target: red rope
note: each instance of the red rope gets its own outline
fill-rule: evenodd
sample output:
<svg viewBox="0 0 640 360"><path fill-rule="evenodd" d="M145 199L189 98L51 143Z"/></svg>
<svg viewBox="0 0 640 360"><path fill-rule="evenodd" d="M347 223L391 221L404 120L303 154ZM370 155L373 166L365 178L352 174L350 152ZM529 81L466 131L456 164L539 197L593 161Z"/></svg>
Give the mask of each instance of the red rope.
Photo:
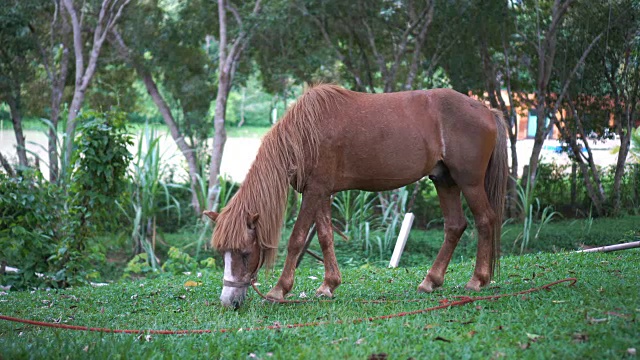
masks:
<svg viewBox="0 0 640 360"><path fill-rule="evenodd" d="M4 320L9 321L37 326L80 331L87 331L109 333L146 334L166 335L187 334L218 333L245 331L273 330L275 329L308 327L335 324L370 322L378 320L382 320L419 314L484 300L493 300L505 297L510 297L527 294L545 289L548 290L553 286L565 282L571 282L568 286L573 286L577 280L576 278L566 278L538 287L514 293L474 297L458 296L458 300L450 302L446 299L441 301L441 305L418 310L387 315L355 319L347 321L340 320L332 321L300 323L296 324L278 325L246 328L228 329L224 328L215 330L207 329L181 330L141 330L100 328L53 323L37 321L1 315L0 320ZM297 300L291 301L285 300L277 301L267 298L254 287L262 298L272 302L281 303L293 303L308 302L303 300Z"/></svg>

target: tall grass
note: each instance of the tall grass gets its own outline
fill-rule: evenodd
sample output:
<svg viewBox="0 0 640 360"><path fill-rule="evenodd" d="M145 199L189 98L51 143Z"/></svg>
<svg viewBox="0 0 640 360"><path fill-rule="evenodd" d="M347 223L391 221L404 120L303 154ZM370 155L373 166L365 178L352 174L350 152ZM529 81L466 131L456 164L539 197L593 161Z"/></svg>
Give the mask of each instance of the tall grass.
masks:
<svg viewBox="0 0 640 360"><path fill-rule="evenodd" d="M520 183L516 182L517 186L517 200L516 204L520 213L523 217L523 225L521 233L517 236L514 242L514 246L520 245L520 254L524 253L532 240L538 240L541 231L552 219L560 214L556 211L554 211L552 206L542 207L539 199L533 197L534 189L531 185L532 181L528 181L524 188Z"/></svg>
<svg viewBox="0 0 640 360"><path fill-rule="evenodd" d="M374 215L375 204L375 198L374 193L355 190L347 190L338 193L334 196L332 204L334 210L334 223L341 228L343 233L353 239L363 242L364 249L368 250L370 231L371 225L376 219Z"/></svg>
<svg viewBox="0 0 640 360"><path fill-rule="evenodd" d="M154 270L158 269L159 265L155 252L155 243L157 235L156 216L162 211L175 210L179 219L181 215L181 209L179 201L170 193L170 187L181 187L175 184L167 184L163 179L170 172L160 151L159 143L161 139L153 129L147 126L140 132L137 150L132 167L129 172L130 181L129 196L125 204L121 204L120 208L130 221L132 226L131 236L134 254L146 253L149 264ZM161 197L164 197L164 205L161 205Z"/></svg>
<svg viewBox="0 0 640 360"><path fill-rule="evenodd" d="M334 223L347 235L351 238L362 243L362 248L367 256L377 253L381 261L387 256L393 247L401 226L402 220L405 213L409 192L405 187L386 194L388 199L383 208L375 193L353 190L349 190L338 193L333 199L334 217Z"/></svg>

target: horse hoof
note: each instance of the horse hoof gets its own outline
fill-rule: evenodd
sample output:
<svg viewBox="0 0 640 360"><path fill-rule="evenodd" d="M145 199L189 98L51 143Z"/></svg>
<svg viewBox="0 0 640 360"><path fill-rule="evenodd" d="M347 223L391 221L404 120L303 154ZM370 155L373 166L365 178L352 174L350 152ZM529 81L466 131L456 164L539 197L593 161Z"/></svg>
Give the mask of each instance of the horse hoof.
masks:
<svg viewBox="0 0 640 360"><path fill-rule="evenodd" d="M277 287L275 287L269 291L266 295L266 298L269 300L278 302L284 300L284 295L283 290Z"/></svg>
<svg viewBox="0 0 640 360"><path fill-rule="evenodd" d="M467 290L476 291L480 291L481 289L481 283L479 280L475 279L472 279L466 284L465 289Z"/></svg>
<svg viewBox="0 0 640 360"><path fill-rule="evenodd" d="M331 290L328 286L324 284L320 286L320 287L316 292L316 296L318 297L325 296L332 299L333 295Z"/></svg>
<svg viewBox="0 0 640 360"><path fill-rule="evenodd" d="M418 286L417 291L419 293L432 293L437 287L438 286L433 287L435 286L430 282L424 281Z"/></svg>

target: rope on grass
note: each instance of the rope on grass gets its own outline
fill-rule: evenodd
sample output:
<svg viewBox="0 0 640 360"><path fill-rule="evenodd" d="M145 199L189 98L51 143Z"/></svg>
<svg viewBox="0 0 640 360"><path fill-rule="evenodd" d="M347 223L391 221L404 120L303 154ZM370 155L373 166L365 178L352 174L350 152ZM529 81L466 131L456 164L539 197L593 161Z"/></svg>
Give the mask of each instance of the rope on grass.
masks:
<svg viewBox="0 0 640 360"><path fill-rule="evenodd" d="M4 315L0 315L0 320L4 320L37 326L70 330L109 333L144 334L167 335L192 334L215 333L222 333L267 330L274 330L286 328L295 328L319 326L333 324L340 324L370 322L395 318L419 314L485 300L494 300L505 297L510 297L522 295L543 290L548 290L555 285L566 282L570 282L569 286L573 286L577 282L577 278L566 278L538 287L514 293L474 297L462 296L457 296L455 301L442 300L441 305L417 310L386 315L348 320L342 320L266 326L258 327L227 329L228 328L214 329L170 330L161 330L117 329L90 327L37 321L12 317ZM289 300L275 301L261 294L254 285L254 288L262 298L271 302L282 303L297 303L306 301L287 301Z"/></svg>

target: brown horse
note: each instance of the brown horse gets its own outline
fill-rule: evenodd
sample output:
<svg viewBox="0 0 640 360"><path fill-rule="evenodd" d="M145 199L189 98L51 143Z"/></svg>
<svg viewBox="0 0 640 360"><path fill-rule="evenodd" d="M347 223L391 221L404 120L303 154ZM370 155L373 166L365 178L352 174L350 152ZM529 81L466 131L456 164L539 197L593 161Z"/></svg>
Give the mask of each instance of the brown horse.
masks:
<svg viewBox="0 0 640 360"><path fill-rule="evenodd" d="M280 238L289 184L303 195L300 211L289 241L284 269L276 285L267 295L274 299L282 299L293 287L295 267L311 225L315 222L324 259L325 277L316 294L331 297L342 280L334 252L331 216L331 195L339 191L350 189L381 191L393 189L412 183L428 175L435 184L445 221L444 243L433 265L418 288L418 292L430 292L443 284L445 272L457 244L467 224L462 208L460 194L464 195L474 216L478 234L478 245L475 270L466 288L476 290L487 285L498 266L502 216L508 171L504 120L500 113L467 96L448 89L377 94L352 92L333 85L318 85L308 89L265 136L256 158L241 188L221 213L205 212L217 224L212 239L213 246L224 255L225 267L221 300L224 306L240 306L250 284L263 264L272 265Z"/></svg>

